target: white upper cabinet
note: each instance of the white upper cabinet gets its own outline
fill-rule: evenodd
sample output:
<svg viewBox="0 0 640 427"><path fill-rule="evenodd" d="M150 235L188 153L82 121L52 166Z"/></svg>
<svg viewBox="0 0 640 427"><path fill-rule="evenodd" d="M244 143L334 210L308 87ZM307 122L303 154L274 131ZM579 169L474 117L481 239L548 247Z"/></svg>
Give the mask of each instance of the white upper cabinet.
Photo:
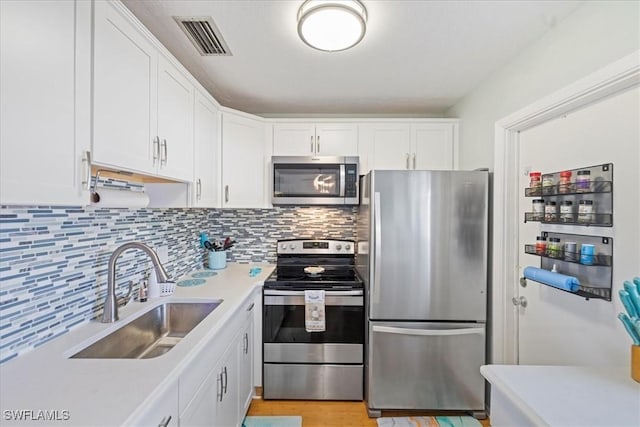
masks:
<svg viewBox="0 0 640 427"><path fill-rule="evenodd" d="M163 57L159 55L158 68L158 87L157 96L158 128L157 132L160 146L160 166L157 174L167 177L187 181L193 180L194 164L194 142L193 138L194 116L194 88L187 78Z"/></svg>
<svg viewBox="0 0 640 427"><path fill-rule="evenodd" d="M94 106L93 149L95 162L107 166L184 181L193 180L193 127L194 89L188 78L161 55L148 37L140 31L131 19L125 16L114 5L104 1L95 1L94 47Z"/></svg>
<svg viewBox="0 0 640 427"><path fill-rule="evenodd" d="M454 124L448 123L435 123L433 124L416 124L412 125L412 141L413 149L411 163L412 168L420 170L452 170L454 167L455 139Z"/></svg>
<svg viewBox="0 0 640 427"><path fill-rule="evenodd" d="M266 173L265 125L261 120L225 111L222 115L222 191L222 207L239 208L254 208L265 207Z"/></svg>
<svg viewBox="0 0 640 427"><path fill-rule="evenodd" d="M204 95L196 90L195 103L194 128L194 181L192 197L192 206L203 207L219 207L218 174L220 157L219 142L219 112L216 106Z"/></svg>
<svg viewBox="0 0 640 427"><path fill-rule="evenodd" d="M32 204L80 205L88 202L88 192L85 186L90 170L86 152L89 148L90 130L91 14L91 3L81 1L47 2L13 1L0 1L0 204Z"/></svg>
<svg viewBox="0 0 640 427"><path fill-rule="evenodd" d="M108 166L127 169L149 174L155 174L160 161L158 156L159 148L156 131L157 127L156 91L157 85L157 68L158 54L152 43L109 3L100 0L95 2L94 45L94 90L93 152L95 161Z"/></svg>
<svg viewBox="0 0 640 427"><path fill-rule="evenodd" d="M273 155L307 156L356 156L358 151L358 129L356 124L346 123L275 123L273 127Z"/></svg>
<svg viewBox="0 0 640 427"><path fill-rule="evenodd" d="M408 170L450 170L456 167L455 159L457 143L457 121L453 120L444 121L440 120L429 123L426 119L418 122L396 122L365 123L360 125L359 134L359 142L361 165L360 173L364 174L373 169Z"/></svg>

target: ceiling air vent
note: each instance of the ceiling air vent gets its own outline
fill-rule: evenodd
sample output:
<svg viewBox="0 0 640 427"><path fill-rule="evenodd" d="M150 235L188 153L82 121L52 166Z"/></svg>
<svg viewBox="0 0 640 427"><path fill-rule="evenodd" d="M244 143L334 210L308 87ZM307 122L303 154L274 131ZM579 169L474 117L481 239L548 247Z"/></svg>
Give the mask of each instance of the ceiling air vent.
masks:
<svg viewBox="0 0 640 427"><path fill-rule="evenodd" d="M202 56L230 56L231 53L225 41L221 35L219 30L211 17L173 17L191 41Z"/></svg>

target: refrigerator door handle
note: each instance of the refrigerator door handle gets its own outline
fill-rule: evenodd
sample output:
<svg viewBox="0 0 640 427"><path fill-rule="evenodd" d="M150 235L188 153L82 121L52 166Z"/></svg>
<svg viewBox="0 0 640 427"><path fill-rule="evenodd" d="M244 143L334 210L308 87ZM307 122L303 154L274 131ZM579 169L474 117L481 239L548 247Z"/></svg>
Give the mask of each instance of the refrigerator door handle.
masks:
<svg viewBox="0 0 640 427"><path fill-rule="evenodd" d="M375 192L374 195L373 211L374 217L374 254L373 263L374 261L373 270L373 278L371 290L372 303L379 304L380 271L381 261L381 225L380 192Z"/></svg>
<svg viewBox="0 0 640 427"><path fill-rule="evenodd" d="M373 332L419 336L443 336L466 335L477 334L484 335L485 331L484 327L476 328L445 329L418 329L394 327L374 325L372 328Z"/></svg>

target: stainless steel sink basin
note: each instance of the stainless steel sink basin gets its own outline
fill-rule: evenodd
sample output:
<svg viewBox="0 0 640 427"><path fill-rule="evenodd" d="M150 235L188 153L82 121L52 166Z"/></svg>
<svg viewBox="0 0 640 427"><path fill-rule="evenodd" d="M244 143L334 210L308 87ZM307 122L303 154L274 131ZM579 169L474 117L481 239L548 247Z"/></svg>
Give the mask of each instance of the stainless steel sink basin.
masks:
<svg viewBox="0 0 640 427"><path fill-rule="evenodd" d="M144 359L161 356L170 350L220 304L222 300L203 302L173 302L165 303L154 308L128 323L101 339L71 356L71 358Z"/></svg>

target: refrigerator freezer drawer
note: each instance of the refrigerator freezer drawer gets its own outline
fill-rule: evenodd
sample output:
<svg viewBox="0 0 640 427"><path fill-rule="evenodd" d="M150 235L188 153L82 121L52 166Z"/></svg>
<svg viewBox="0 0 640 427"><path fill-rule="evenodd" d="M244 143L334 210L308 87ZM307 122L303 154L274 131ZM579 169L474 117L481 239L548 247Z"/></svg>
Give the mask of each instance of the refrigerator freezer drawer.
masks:
<svg viewBox="0 0 640 427"><path fill-rule="evenodd" d="M368 408L373 410L390 409L454 410L484 411L484 380L480 373L480 368L485 362L485 324L481 323L384 322L369 322L369 347L367 368L366 397Z"/></svg>
<svg viewBox="0 0 640 427"><path fill-rule="evenodd" d="M334 365L286 364L275 364L265 363L263 374L263 399L292 399L315 400L363 400L363 365Z"/></svg>

